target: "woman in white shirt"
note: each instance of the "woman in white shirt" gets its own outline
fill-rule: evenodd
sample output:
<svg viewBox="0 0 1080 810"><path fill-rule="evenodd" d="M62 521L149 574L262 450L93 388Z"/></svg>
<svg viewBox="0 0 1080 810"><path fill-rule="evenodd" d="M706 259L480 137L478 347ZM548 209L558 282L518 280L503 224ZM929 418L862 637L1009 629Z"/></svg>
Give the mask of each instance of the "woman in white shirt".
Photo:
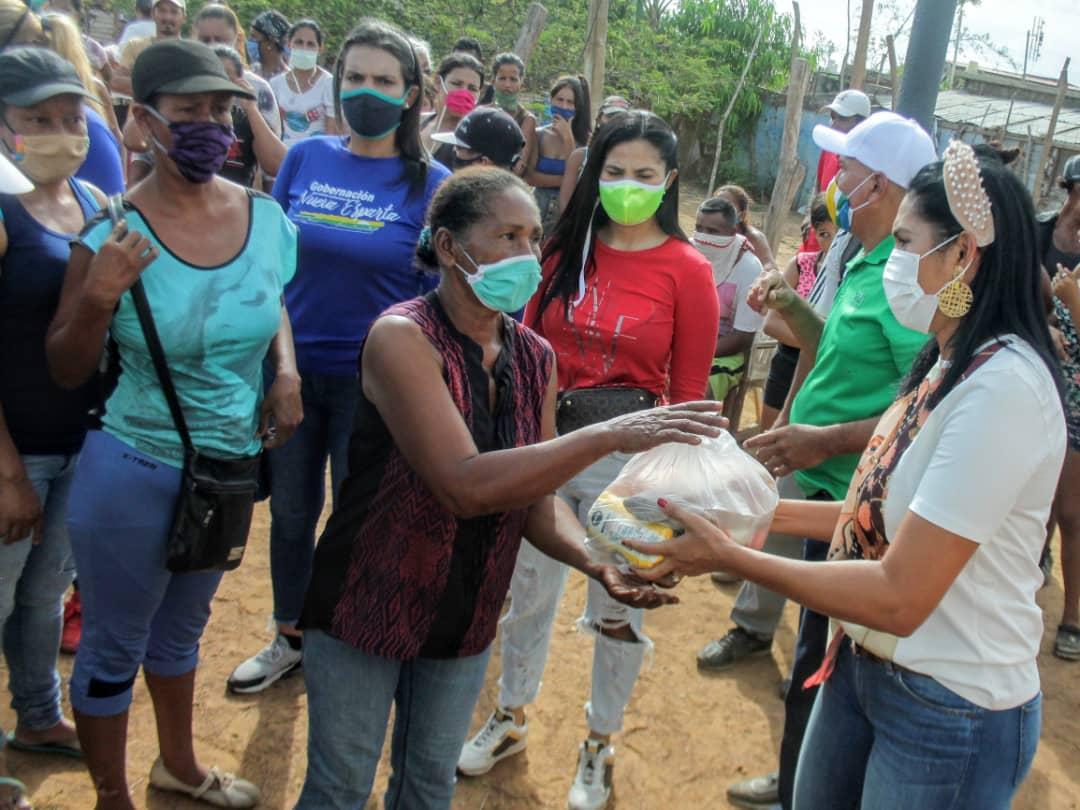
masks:
<svg viewBox="0 0 1080 810"><path fill-rule="evenodd" d="M270 79L270 84L280 108L283 122L282 139L287 146L302 139L316 135L335 135L341 132L336 120L332 75L317 64L324 44L323 31L313 19L302 19L290 27L287 39L290 52L288 70Z"/></svg>
<svg viewBox="0 0 1080 810"><path fill-rule="evenodd" d="M1043 581L1039 563L1050 506L1065 454L1066 432L1058 375L1042 303L1033 209L1028 193L1000 161L954 142L942 163L931 164L916 176L894 222L896 246L884 273L884 290L900 323L935 336L918 357L896 403L885 413L860 463L845 503L781 502L772 530L833 541L828 565L787 560L740 547L703 517L665 504L668 514L686 526L686 534L661 546L632 545L667 557L646 578L724 570L759 583L834 619L825 665L806 685L821 683L796 774L794 810L833 808L1006 809L1033 760L1041 725L1041 696L1037 660L1043 620L1034 596Z"/></svg>

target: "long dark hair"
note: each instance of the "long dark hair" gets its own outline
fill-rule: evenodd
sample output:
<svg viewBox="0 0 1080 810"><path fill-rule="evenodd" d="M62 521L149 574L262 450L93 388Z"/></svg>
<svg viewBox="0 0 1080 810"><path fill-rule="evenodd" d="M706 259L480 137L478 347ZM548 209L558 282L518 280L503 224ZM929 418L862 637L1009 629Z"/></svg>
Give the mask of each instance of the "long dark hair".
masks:
<svg viewBox="0 0 1080 810"><path fill-rule="evenodd" d="M1013 334L1031 345L1049 369L1061 394L1062 385L1058 363L1049 332L1042 295L1042 270L1038 252L1035 213L1029 192L999 158L980 156L978 160L983 184L991 202L996 238L994 242L982 249L979 269L971 285L974 299L970 312L960 321L957 331L951 339L952 361L929 404L932 408L955 387L982 346L997 337ZM943 179L943 163L939 161L923 168L913 179L908 192L920 217L938 229L935 243L962 233L963 229L950 210ZM902 395L915 390L940 357L937 339L931 339L916 358L910 373L901 386Z"/></svg>
<svg viewBox="0 0 1080 810"><path fill-rule="evenodd" d="M599 180L609 152L618 144L644 139L657 149L668 173L678 168L677 138L666 122L655 114L642 110L633 110L616 116L598 130L588 151L588 156L576 189L544 249L542 258L545 263L554 256L557 262L544 288L535 318L537 324L546 308L557 297L566 309L577 294L586 241L589 240L589 253L584 259L586 276L594 269L595 232L611 221L599 202ZM688 241L679 224L679 178L675 177L654 217L663 232L682 241Z"/></svg>
<svg viewBox="0 0 1080 810"><path fill-rule="evenodd" d="M577 146L583 146L588 145L592 129L591 116L591 108L589 84L585 76L563 76L557 79L550 91L549 97L553 97L565 87L570 87L574 95L575 103L575 112L571 127Z"/></svg>
<svg viewBox="0 0 1080 810"><path fill-rule="evenodd" d="M402 121L395 133L395 143L405 164L405 176L409 185L409 196L422 193L426 185L430 156L420 140L420 116L423 85L418 59L408 37L397 27L378 19L367 18L361 21L350 33L340 49L335 64L333 78L333 90L336 115L341 120L340 94L345 61L348 51L355 46L364 46L382 49L399 61L407 94L412 87L418 87L418 98L403 114Z"/></svg>

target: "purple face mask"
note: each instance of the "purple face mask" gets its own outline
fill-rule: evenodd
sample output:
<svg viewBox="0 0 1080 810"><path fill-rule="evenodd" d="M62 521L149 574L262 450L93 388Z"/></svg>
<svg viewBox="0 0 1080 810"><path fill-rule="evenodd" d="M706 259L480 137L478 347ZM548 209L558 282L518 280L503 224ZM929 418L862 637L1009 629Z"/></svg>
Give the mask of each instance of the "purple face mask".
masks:
<svg viewBox="0 0 1080 810"><path fill-rule="evenodd" d="M171 158L182 176L190 182L200 184L209 182L223 166L235 137L232 127L214 122L170 122L152 107L148 107L151 113L169 128L173 146L167 150L156 138L151 137L155 145Z"/></svg>

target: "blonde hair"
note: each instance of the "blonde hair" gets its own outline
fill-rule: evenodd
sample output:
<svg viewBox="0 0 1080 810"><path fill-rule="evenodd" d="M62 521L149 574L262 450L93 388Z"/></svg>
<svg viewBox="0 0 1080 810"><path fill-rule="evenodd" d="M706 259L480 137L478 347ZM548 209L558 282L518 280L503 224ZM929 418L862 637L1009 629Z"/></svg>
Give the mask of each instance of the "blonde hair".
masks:
<svg viewBox="0 0 1080 810"><path fill-rule="evenodd" d="M86 98L99 112L104 113L104 104L99 96L95 73L92 68L84 46L81 33L76 23L63 13L55 12L47 12L41 18L51 49L73 65L78 76L89 94Z"/></svg>
<svg viewBox="0 0 1080 810"><path fill-rule="evenodd" d="M34 13L28 11L28 6L21 0L0 0L0 43L13 44L10 40L15 32L16 27L25 24L25 19Z"/></svg>

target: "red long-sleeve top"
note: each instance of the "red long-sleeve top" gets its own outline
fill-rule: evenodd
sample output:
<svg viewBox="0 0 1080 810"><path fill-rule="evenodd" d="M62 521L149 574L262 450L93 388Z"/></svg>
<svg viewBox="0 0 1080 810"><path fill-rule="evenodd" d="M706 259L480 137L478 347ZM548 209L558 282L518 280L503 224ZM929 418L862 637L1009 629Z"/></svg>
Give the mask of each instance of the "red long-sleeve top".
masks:
<svg viewBox="0 0 1080 810"><path fill-rule="evenodd" d="M642 251L621 251L596 240L594 252L595 265L586 280L585 297L567 313L558 297L546 307L539 325L534 323L535 312L558 257L552 255L544 266L544 281L526 310L525 321L550 342L557 356L559 391L603 387L629 387L649 390L664 401L677 402L701 399L704 395L719 325L719 307L710 264L694 247L678 238L670 238L660 246Z"/></svg>

